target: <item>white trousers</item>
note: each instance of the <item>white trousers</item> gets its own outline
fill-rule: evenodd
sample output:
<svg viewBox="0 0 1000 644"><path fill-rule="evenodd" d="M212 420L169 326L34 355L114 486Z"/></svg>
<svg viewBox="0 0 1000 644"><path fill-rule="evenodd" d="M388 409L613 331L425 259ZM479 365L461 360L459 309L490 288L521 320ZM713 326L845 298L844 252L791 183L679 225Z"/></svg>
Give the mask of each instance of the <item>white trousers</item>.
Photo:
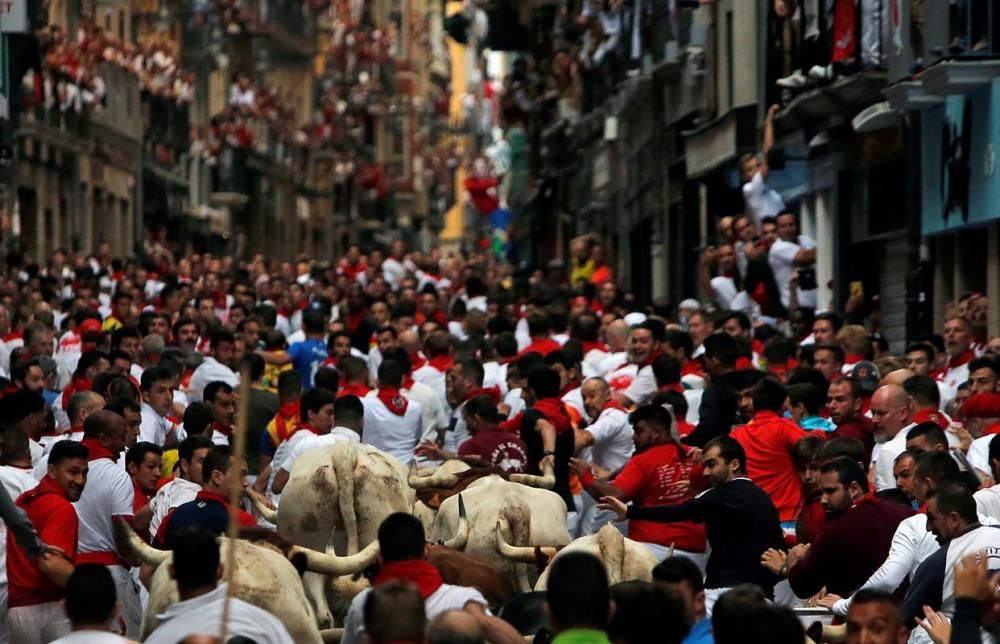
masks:
<svg viewBox="0 0 1000 644"><path fill-rule="evenodd" d="M138 639L142 620L142 609L138 585L128 570L120 565L106 566L113 579L120 608L120 615L112 627L117 634L130 639Z"/></svg>
<svg viewBox="0 0 1000 644"><path fill-rule="evenodd" d="M64 612L61 600L36 605L16 607L9 610L7 615L10 641L20 644L47 644L71 633L71 625Z"/></svg>

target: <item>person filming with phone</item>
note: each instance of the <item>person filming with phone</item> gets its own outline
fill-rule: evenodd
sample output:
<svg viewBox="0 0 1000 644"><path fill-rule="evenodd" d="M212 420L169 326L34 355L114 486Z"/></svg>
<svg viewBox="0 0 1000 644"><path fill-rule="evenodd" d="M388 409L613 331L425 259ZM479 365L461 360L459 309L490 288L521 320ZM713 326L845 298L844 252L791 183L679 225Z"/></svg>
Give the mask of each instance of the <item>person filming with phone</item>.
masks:
<svg viewBox="0 0 1000 644"><path fill-rule="evenodd" d="M776 215L777 233L778 239L772 244L768 252L768 258L780 295L782 305L788 309L799 308L815 309L817 305L817 286L815 266L816 258L816 243L812 238L800 234L798 217L795 213L785 210Z"/></svg>

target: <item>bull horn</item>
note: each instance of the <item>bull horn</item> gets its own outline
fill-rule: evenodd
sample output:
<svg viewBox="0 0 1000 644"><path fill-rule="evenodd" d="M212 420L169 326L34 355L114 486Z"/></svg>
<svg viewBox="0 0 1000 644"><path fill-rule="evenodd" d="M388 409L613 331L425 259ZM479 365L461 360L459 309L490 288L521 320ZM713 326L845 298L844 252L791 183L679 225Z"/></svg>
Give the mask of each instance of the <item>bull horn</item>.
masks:
<svg viewBox="0 0 1000 644"><path fill-rule="evenodd" d="M278 520L278 511L268 507L254 494L250 494L249 497L253 506L261 517L266 521L277 526Z"/></svg>
<svg viewBox="0 0 1000 644"><path fill-rule="evenodd" d="M499 553L506 558L514 561L533 564L539 563L539 559L543 557L547 560L551 560L558 552L560 548L552 547L512 546L507 543L503 535L501 524L498 520L496 525L497 543L497 548Z"/></svg>
<svg viewBox="0 0 1000 644"><path fill-rule="evenodd" d="M509 474L509 481L533 487L545 489L553 489L556 480L553 467L547 462L544 467L542 476L525 474Z"/></svg>
<svg viewBox="0 0 1000 644"><path fill-rule="evenodd" d="M468 541L469 535L469 524L467 518L466 508L462 494L458 494L459 514L459 519L458 528L455 534L451 539L444 541L442 545L446 547L458 550L464 550Z"/></svg>
<svg viewBox="0 0 1000 644"><path fill-rule="evenodd" d="M324 644L335 644L341 642L344 635L345 628L332 628L318 631Z"/></svg>
<svg viewBox="0 0 1000 644"><path fill-rule="evenodd" d="M358 554L341 557L294 545L289 553L290 557L299 553L304 554L306 561L306 571L333 576L339 576L355 574L360 572L375 562L379 549L378 541L373 541Z"/></svg>
<svg viewBox="0 0 1000 644"><path fill-rule="evenodd" d="M432 474L425 476L421 476L417 471L417 467L415 462L411 462L410 469L408 476L407 481L411 488L415 490L433 487L450 488L455 486L458 481L458 476L441 470L439 466Z"/></svg>
<svg viewBox="0 0 1000 644"><path fill-rule="evenodd" d="M124 519L116 519L113 526L119 537L118 541L121 545L122 553L126 557L155 567L171 557L171 550L161 550L154 548L142 541L129 524Z"/></svg>

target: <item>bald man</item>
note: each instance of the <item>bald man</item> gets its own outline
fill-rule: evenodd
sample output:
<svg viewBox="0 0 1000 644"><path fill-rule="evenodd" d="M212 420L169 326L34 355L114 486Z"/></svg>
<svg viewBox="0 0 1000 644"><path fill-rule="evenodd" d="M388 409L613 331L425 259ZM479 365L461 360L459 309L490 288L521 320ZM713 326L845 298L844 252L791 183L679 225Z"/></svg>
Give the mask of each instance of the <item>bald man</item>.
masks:
<svg viewBox="0 0 1000 644"><path fill-rule="evenodd" d="M605 330L605 339L608 346L608 354L601 362L597 370L602 376L620 367L626 362L627 358L626 349L630 331L629 325L623 320L616 320L609 324Z"/></svg>
<svg viewBox="0 0 1000 644"><path fill-rule="evenodd" d="M439 642L481 642L485 641L482 630L479 623L475 617L463 610L450 610L436 616L428 625L426 641L430 643Z"/></svg>
<svg viewBox="0 0 1000 644"><path fill-rule="evenodd" d="M896 385L902 387L902 384L917 374L909 369L904 368L892 371L885 375L880 382L880 386L891 385Z"/></svg>
<svg viewBox="0 0 1000 644"><path fill-rule="evenodd" d="M876 491L894 488L896 484L894 479L893 468L896 457L906 449L906 434L913 425L912 420L913 409L911 399L900 385L893 384L881 386L873 395L870 407L875 427L876 437L879 442L873 451L873 460L874 466L869 473Z"/></svg>

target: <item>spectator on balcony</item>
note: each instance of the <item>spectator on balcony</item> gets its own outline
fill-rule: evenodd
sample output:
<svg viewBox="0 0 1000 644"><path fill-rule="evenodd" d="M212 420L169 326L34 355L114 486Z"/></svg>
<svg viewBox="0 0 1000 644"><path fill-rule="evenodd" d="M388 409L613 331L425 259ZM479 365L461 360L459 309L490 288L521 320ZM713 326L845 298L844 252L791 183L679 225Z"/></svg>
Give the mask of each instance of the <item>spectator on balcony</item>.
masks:
<svg viewBox="0 0 1000 644"><path fill-rule="evenodd" d="M232 85L230 86L229 99L230 106L239 107L253 107L255 104L256 95L250 81L249 77L244 74L239 74L234 77Z"/></svg>
<svg viewBox="0 0 1000 644"><path fill-rule="evenodd" d="M798 307L812 309L816 308L817 289L815 273L816 251L816 242L809 237L799 234L799 224L797 215L789 211L782 211L777 217L778 239L771 245L768 255L770 265L780 294L782 306L791 311L794 300ZM791 293L793 288L797 289L795 293Z"/></svg>
<svg viewBox="0 0 1000 644"><path fill-rule="evenodd" d="M746 212L752 219L755 226L760 227L764 218L776 215L784 209L784 203L780 195L765 183L769 172L768 155L774 145L774 132L773 119L780 106L772 105L765 118L763 139L761 151L757 154L745 154L740 159L740 168L743 184L742 188Z"/></svg>

